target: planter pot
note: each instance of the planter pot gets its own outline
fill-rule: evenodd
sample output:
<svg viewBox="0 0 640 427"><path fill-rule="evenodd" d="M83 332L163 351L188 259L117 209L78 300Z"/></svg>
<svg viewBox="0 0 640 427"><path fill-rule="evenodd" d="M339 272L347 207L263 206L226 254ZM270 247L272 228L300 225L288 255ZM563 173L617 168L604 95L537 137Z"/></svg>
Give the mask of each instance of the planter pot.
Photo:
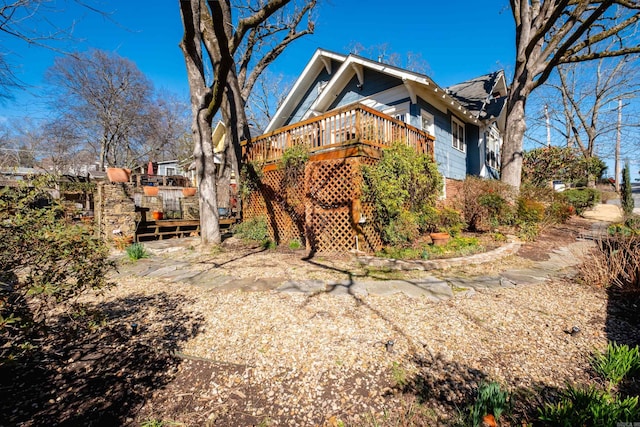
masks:
<svg viewBox="0 0 640 427"><path fill-rule="evenodd" d="M434 245L445 245L448 241L450 237L451 236L447 233L439 232L435 233L431 233L430 236Z"/></svg>
<svg viewBox="0 0 640 427"><path fill-rule="evenodd" d="M107 176L110 182L115 183L120 183L129 182L131 173L131 169L119 168L107 168L106 170Z"/></svg>
<svg viewBox="0 0 640 427"><path fill-rule="evenodd" d="M143 186L143 190L145 195L148 196L157 196L159 191L159 188L154 186Z"/></svg>
<svg viewBox="0 0 640 427"><path fill-rule="evenodd" d="M182 191L183 196L188 197L194 196L196 194L196 190L198 190L194 187L185 187L187 188L183 188Z"/></svg>
<svg viewBox="0 0 640 427"><path fill-rule="evenodd" d="M157 211L153 211L152 214L153 219L157 221L158 220L162 220L163 218L163 212Z"/></svg>

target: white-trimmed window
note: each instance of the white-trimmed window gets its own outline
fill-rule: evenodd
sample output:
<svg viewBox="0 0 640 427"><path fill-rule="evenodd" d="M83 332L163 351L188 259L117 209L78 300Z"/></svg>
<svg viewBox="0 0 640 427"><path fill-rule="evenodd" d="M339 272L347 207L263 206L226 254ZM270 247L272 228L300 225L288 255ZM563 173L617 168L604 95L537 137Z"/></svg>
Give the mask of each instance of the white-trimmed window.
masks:
<svg viewBox="0 0 640 427"><path fill-rule="evenodd" d="M383 110L383 113L403 122L408 123L408 119L409 109L410 103L406 102Z"/></svg>
<svg viewBox="0 0 640 427"><path fill-rule="evenodd" d="M499 133L495 127L491 127L487 133L487 145L486 147L487 165L497 170L500 166L500 137Z"/></svg>
<svg viewBox="0 0 640 427"><path fill-rule="evenodd" d="M434 116L422 109L421 114L421 129L429 134L434 136L435 134L435 127Z"/></svg>
<svg viewBox="0 0 640 427"><path fill-rule="evenodd" d="M454 117L453 116L451 121L452 135L452 146L457 149L464 152L466 150L465 133L465 128L463 123Z"/></svg>
<svg viewBox="0 0 640 427"><path fill-rule="evenodd" d="M176 175L176 169L172 167L167 167L166 170L166 175L169 176Z"/></svg>

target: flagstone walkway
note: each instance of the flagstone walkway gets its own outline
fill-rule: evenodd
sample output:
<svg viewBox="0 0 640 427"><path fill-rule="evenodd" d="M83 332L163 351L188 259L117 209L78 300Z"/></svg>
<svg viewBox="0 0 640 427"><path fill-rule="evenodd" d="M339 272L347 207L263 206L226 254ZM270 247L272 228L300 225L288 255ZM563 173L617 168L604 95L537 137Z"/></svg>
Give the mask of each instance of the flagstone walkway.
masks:
<svg viewBox="0 0 640 427"><path fill-rule="evenodd" d="M366 256L357 258L358 264L365 269L388 272L417 270L422 273L406 278L400 273L393 277L372 278L343 269L336 269L335 277L319 279L307 277L301 278L270 272L267 268L252 275L234 274L234 269L221 268L222 264L237 262L237 272L245 265L253 263L259 267L261 262L268 264L270 259L261 251L240 255L237 260L216 263L197 260L192 249L198 242L198 238L187 238L145 242L145 247L152 253L152 257L132 263L122 262L116 276L133 276L154 278L166 283L186 283L200 288L222 292L239 291L272 291L309 294L327 293L333 295L389 295L401 293L414 298L422 297L435 301L446 300L455 297L470 297L478 290L538 284L554 277L571 276L582 258L593 245L593 238L605 229L607 222L593 222L591 233L585 233L575 242L554 250L548 254L548 259L531 263L525 268L510 268L500 269L501 260L515 255L520 247L520 242L509 243L493 251L461 258L426 261L403 261ZM474 277L464 277L456 274L453 267L485 263L492 263L496 273ZM305 264L301 256L296 261Z"/></svg>

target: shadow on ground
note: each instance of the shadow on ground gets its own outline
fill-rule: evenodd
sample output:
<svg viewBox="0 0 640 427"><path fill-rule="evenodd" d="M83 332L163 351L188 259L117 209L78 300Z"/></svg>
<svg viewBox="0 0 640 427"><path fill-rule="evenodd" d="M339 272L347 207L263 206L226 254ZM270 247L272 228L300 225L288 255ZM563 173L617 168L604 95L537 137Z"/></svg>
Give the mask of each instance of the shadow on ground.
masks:
<svg viewBox="0 0 640 427"><path fill-rule="evenodd" d="M42 339L40 349L27 360L0 367L0 425L7 426L19 425L24 426L54 425L67 426L111 426L128 424L153 391L166 385L173 377L179 362L172 354L180 343L197 334L203 321L202 317L184 308L192 302L184 298L163 293L150 296L136 295L111 301L100 306L87 306L83 315L72 318L61 314L48 328L48 336Z"/></svg>

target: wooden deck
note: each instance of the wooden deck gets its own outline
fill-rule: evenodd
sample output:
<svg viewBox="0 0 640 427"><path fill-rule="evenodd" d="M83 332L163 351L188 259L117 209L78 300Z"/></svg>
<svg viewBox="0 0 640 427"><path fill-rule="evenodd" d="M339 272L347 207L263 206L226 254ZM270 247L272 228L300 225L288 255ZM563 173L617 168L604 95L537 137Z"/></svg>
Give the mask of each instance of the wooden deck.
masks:
<svg viewBox="0 0 640 427"><path fill-rule="evenodd" d="M197 236L200 232L200 220L178 220L171 219L165 220L139 222L135 240L139 242L143 240L162 240L165 238L182 237ZM222 218L219 220L220 228L228 228L236 222L236 218Z"/></svg>
<svg viewBox="0 0 640 427"><path fill-rule="evenodd" d="M377 150L390 146L396 142L403 142L420 153L425 153L433 155L435 137L415 127L393 118L361 104L356 104L338 109L317 117L287 126L257 137L248 146L245 140L242 144L244 153L248 161L271 163L280 160L285 150L295 145L307 145L312 156L320 153L341 150L343 155L352 153L344 148L354 145L364 145Z"/></svg>

